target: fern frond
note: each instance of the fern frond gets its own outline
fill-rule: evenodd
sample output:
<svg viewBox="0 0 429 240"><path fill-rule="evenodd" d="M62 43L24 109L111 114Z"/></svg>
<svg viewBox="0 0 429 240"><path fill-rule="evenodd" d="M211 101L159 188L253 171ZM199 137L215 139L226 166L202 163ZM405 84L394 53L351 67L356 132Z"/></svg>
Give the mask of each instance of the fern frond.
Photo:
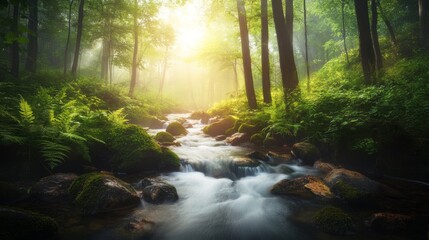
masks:
<svg viewBox="0 0 429 240"><path fill-rule="evenodd" d="M19 111L21 118L21 124L33 124L35 120L34 114L31 107L27 101L23 98L21 97L19 105Z"/></svg>
<svg viewBox="0 0 429 240"><path fill-rule="evenodd" d="M102 140L91 135L86 135L84 136L88 139L90 139L103 144L106 144L106 142Z"/></svg>
<svg viewBox="0 0 429 240"><path fill-rule="evenodd" d="M71 150L71 148L62 144L55 142L47 140L42 140L40 144L41 144L41 152L44 159L45 164L52 170L64 161L68 154Z"/></svg>
<svg viewBox="0 0 429 240"><path fill-rule="evenodd" d="M22 144L25 142L25 138L20 136L15 135L13 129L6 126L2 126L1 128L0 126L0 143L7 144L11 143L18 144Z"/></svg>
<svg viewBox="0 0 429 240"><path fill-rule="evenodd" d="M124 108L121 108L117 110L112 112L107 116L109 121L110 121L115 124L120 125L122 125L128 122L127 118L126 120L126 114L122 111L124 111Z"/></svg>
<svg viewBox="0 0 429 240"><path fill-rule="evenodd" d="M66 139L76 143L81 142L85 142L88 140L83 137L73 133L63 132L60 133L61 136L66 138Z"/></svg>

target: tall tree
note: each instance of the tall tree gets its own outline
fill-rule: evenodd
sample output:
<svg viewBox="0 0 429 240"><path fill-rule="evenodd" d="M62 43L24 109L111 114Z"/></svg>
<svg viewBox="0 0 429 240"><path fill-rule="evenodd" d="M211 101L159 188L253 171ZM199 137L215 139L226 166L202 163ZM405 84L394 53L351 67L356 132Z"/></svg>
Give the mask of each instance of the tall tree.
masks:
<svg viewBox="0 0 429 240"><path fill-rule="evenodd" d="M75 48L73 61L72 68L71 72L73 76L76 76L77 69L80 52L81 40L83 28L84 8L84 0L80 0L78 14L78 20L77 31Z"/></svg>
<svg viewBox="0 0 429 240"><path fill-rule="evenodd" d="M377 27L378 23L378 18L377 5L376 0L370 0L371 6L371 34L372 42L374 50L375 58L375 63L376 67L378 70L382 68L383 64L381 51L379 43L378 31Z"/></svg>
<svg viewBox="0 0 429 240"><path fill-rule="evenodd" d="M272 102L271 92L270 73L269 52L268 43L269 39L268 12L268 4L267 0L261 0L261 54L262 76L262 80L263 94L264 102L268 104Z"/></svg>
<svg viewBox="0 0 429 240"><path fill-rule="evenodd" d="M285 102L287 110L288 110L289 103L288 98L292 91L296 89L298 84L298 77L293 52L293 44L290 37L288 32L286 26L285 18L283 13L282 0L272 0L272 7L277 38L279 53L281 74L282 76L282 82Z"/></svg>
<svg viewBox="0 0 429 240"><path fill-rule="evenodd" d="M390 40L393 46L395 46L397 45L397 41L394 29L391 23L387 17L382 7L380 0L377 0L378 10L379 8L380 14L380 15L386 26L388 30L390 38Z"/></svg>
<svg viewBox="0 0 429 240"><path fill-rule="evenodd" d="M420 31L420 35L421 42L424 47L428 45L427 41L428 41L429 32L428 15L428 0L418 0L419 10Z"/></svg>
<svg viewBox="0 0 429 240"><path fill-rule="evenodd" d="M64 55L64 61L63 74L66 74L67 70L68 60L69 44L70 42L71 24L71 17L72 7L74 0L70 0L69 4L68 19L68 32L67 37L65 50Z"/></svg>
<svg viewBox="0 0 429 240"><path fill-rule="evenodd" d="M345 0L342 0L341 10L342 20L342 34L344 50L346 55L346 59L348 64L350 63L346 40L346 35L345 18Z"/></svg>
<svg viewBox="0 0 429 240"><path fill-rule="evenodd" d="M366 84L373 84L373 75L375 71L375 57L373 48L372 43L369 20L368 9L368 4L366 0L354 0L355 9L357 21L359 36L359 47L362 67Z"/></svg>
<svg viewBox="0 0 429 240"><path fill-rule="evenodd" d="M136 84L137 80L137 67L138 63L137 62L137 58L139 42L139 34L138 15L138 11L139 7L138 2L137 0L134 0L134 8L135 6L133 17L133 24L134 28L133 32L134 38L134 44L133 57L131 73L131 79L130 83L129 96L133 96L134 94Z"/></svg>
<svg viewBox="0 0 429 240"><path fill-rule="evenodd" d="M26 70L30 72L34 72L36 71L37 63L38 41L38 0L28 0L29 15L28 18L28 41L27 50L26 67L25 65Z"/></svg>
<svg viewBox="0 0 429 240"><path fill-rule="evenodd" d="M293 0L285 0L285 13L286 28L288 32L288 34L292 42L293 42L293 34L294 12L293 8L294 4Z"/></svg>
<svg viewBox="0 0 429 240"><path fill-rule="evenodd" d="M306 64L307 82L307 91L310 92L310 68L309 64L308 47L308 40L307 21L307 15L306 0L303 0L303 4L304 20L304 25L305 43L305 60Z"/></svg>
<svg viewBox="0 0 429 240"><path fill-rule="evenodd" d="M253 109L257 108L257 104L253 81L251 62L248 31L246 15L245 5L243 0L237 0L237 5L239 21L240 33L242 51L243 59L243 63L245 82L245 86L248 103L249 107Z"/></svg>
<svg viewBox="0 0 429 240"><path fill-rule="evenodd" d="M19 34L19 21L20 5L19 1L14 1L12 4L13 11L11 29L12 34L13 33L14 37L13 41L10 47L11 67L11 74L16 78L20 77L19 76L19 62L20 64L19 55L19 44L18 40Z"/></svg>

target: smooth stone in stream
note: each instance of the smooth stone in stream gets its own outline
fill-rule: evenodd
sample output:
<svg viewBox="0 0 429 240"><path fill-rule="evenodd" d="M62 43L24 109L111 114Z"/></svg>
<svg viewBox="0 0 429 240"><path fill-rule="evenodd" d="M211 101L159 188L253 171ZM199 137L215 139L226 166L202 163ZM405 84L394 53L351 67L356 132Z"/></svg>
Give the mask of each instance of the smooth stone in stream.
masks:
<svg viewBox="0 0 429 240"><path fill-rule="evenodd" d="M156 204L160 204L166 202L174 202L178 200L179 198L176 188L172 185L168 183L158 179L148 178L141 180L142 194L142 196L144 200L150 203Z"/></svg>

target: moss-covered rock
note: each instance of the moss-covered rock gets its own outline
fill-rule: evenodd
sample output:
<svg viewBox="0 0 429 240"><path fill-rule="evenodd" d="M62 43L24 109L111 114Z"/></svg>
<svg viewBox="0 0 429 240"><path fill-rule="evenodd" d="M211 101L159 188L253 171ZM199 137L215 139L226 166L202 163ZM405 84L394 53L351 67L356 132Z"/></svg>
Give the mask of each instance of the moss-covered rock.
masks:
<svg viewBox="0 0 429 240"><path fill-rule="evenodd" d="M256 133L252 135L250 139L250 142L257 146L259 146L263 145L264 140L264 136L260 133Z"/></svg>
<svg viewBox="0 0 429 240"><path fill-rule="evenodd" d="M312 176L304 176L299 178L291 179L285 179L277 183L272 187L271 192L272 194L277 195L292 196L309 199L317 196L324 199L328 199L332 197L332 193L330 191L329 187L326 186L320 178Z"/></svg>
<svg viewBox="0 0 429 240"><path fill-rule="evenodd" d="M167 132L174 136L185 135L188 133L184 126L181 123L177 122L172 122L167 126L166 131Z"/></svg>
<svg viewBox="0 0 429 240"><path fill-rule="evenodd" d="M267 136L263 141L263 146L268 148L270 147L274 147L279 145L279 144L276 139L270 136Z"/></svg>
<svg viewBox="0 0 429 240"><path fill-rule="evenodd" d="M58 225L55 220L49 217L33 212L25 210L6 207L0 207L0 239L57 239L58 235Z"/></svg>
<svg viewBox="0 0 429 240"><path fill-rule="evenodd" d="M367 203L370 199L370 195L369 193L362 190L356 188L350 185L345 182L340 180L333 185L331 189L336 196L341 199L348 203L355 204L363 204Z"/></svg>
<svg viewBox="0 0 429 240"><path fill-rule="evenodd" d="M203 132L213 137L220 135L226 135L226 131L231 128L234 127L235 122L236 124L236 119L231 116L229 116L217 122L211 124L203 128Z"/></svg>
<svg viewBox="0 0 429 240"><path fill-rule="evenodd" d="M293 145L292 149L292 153L298 158L302 160L304 165L313 165L316 160L320 159L321 155L320 152L317 147L310 143L305 142L301 142Z"/></svg>
<svg viewBox="0 0 429 240"><path fill-rule="evenodd" d="M339 235L347 235L353 233L353 225L352 218L346 213L339 208L331 207L327 207L320 210L315 214L313 219L315 224L323 231L329 233Z"/></svg>
<svg viewBox="0 0 429 240"><path fill-rule="evenodd" d="M158 132L154 138L156 140L161 143L172 142L174 142L176 139L175 140L174 136L167 132Z"/></svg>
<svg viewBox="0 0 429 240"><path fill-rule="evenodd" d="M30 193L32 197L40 201L49 203L65 201L68 200L68 189L74 180L75 180L79 177L72 173L59 173L49 176L45 177L39 180L31 189Z"/></svg>
<svg viewBox="0 0 429 240"><path fill-rule="evenodd" d="M69 189L70 194L74 200L75 205L81 210L84 215L94 215L99 213L106 212L126 207L134 206L140 204L140 199L134 189L127 183L111 175L99 173L90 173L81 176L73 182Z"/></svg>

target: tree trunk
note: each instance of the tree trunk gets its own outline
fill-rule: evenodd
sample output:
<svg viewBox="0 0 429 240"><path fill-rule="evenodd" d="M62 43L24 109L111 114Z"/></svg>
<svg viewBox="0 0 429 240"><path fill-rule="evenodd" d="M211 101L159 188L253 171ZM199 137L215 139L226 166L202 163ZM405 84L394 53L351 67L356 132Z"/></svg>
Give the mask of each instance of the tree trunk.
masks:
<svg viewBox="0 0 429 240"><path fill-rule="evenodd" d="M241 43L243 59L243 63L245 82L245 86L247 97L249 108L253 109L257 108L256 96L255 94L253 80L251 62L249 43L248 29L247 25L246 12L244 2L243 0L237 0L237 5L239 20Z"/></svg>
<svg viewBox="0 0 429 240"><path fill-rule="evenodd" d="M34 72L36 71L37 63L38 41L38 0L28 0L29 9L28 26L29 33L28 34L27 56L26 63L26 70L29 72Z"/></svg>
<svg viewBox="0 0 429 240"><path fill-rule="evenodd" d="M135 6L134 21L134 45L133 58L131 76L130 87L129 92L129 96L131 96L131 98L134 94L136 84L137 66L137 58L138 50L139 42L138 44L139 38L138 40L139 29L137 15L138 4L137 0L134 1Z"/></svg>
<svg viewBox="0 0 429 240"><path fill-rule="evenodd" d="M63 74L65 75L67 71L67 64L69 48L70 37L71 27L71 15L72 5L74 0L70 0L68 16L68 31L66 44L64 56L64 63Z"/></svg>
<svg viewBox="0 0 429 240"><path fill-rule="evenodd" d="M375 71L375 59L374 52L371 39L369 19L368 10L368 4L366 0L354 0L356 14L358 27L359 37L359 47L362 66L363 71L366 84L373 84L373 75Z"/></svg>
<svg viewBox="0 0 429 240"><path fill-rule="evenodd" d="M428 39L427 39L429 34L428 23L428 18L427 14L428 10L428 1L426 0L418 0L419 11L420 31L420 35L421 43L423 47L427 47L428 43L427 44Z"/></svg>
<svg viewBox="0 0 429 240"><path fill-rule="evenodd" d="M288 110L289 103L288 99L292 92L292 91L296 89L298 84L298 79L296 67L293 52L293 44L287 30L286 25L285 19L283 13L282 3L281 0L272 0L272 7L277 38L279 53L281 74L282 76L282 82L284 94L284 98L286 106L286 110Z"/></svg>
<svg viewBox="0 0 429 240"><path fill-rule="evenodd" d="M270 73L269 58L269 52L268 43L269 39L268 16L268 5L267 0L261 0L261 53L262 75L262 80L263 94L264 102L268 104L272 102L271 93Z"/></svg>
<svg viewBox="0 0 429 240"><path fill-rule="evenodd" d="M397 46L397 41L395 33L392 25L389 20L385 14L380 2L380 0L377 0L377 4L380 12L380 14L388 30L390 38L390 40L393 46Z"/></svg>
<svg viewBox="0 0 429 240"><path fill-rule="evenodd" d="M346 56L347 63L350 64L348 51L346 41L346 36L345 19L345 10L344 12L345 4L345 0L342 0L342 32L343 44Z"/></svg>
<svg viewBox="0 0 429 240"><path fill-rule="evenodd" d="M81 40L83 27L84 9L84 0L80 0L78 16L78 24L77 29L76 44L75 49L73 62L72 69L72 75L75 76L77 71L78 63L80 52Z"/></svg>
<svg viewBox="0 0 429 240"><path fill-rule="evenodd" d="M305 43L305 60L306 64L307 80L307 91L310 92L310 68L309 64L308 47L308 43L307 18L306 0L303 0L304 22Z"/></svg>
<svg viewBox="0 0 429 240"><path fill-rule="evenodd" d="M377 70L380 70L383 66L382 60L382 56L379 43L378 30L377 28L378 20L377 5L376 0L370 0L371 2L371 11L372 15L371 20L371 36L374 50L375 58L375 63Z"/></svg>
<svg viewBox="0 0 429 240"><path fill-rule="evenodd" d="M108 72L109 64L110 46L109 48L110 42L107 38L108 37L104 37L103 40L102 50L101 69L101 76L100 74L101 79L104 79L105 81L106 87L108 84Z"/></svg>
<svg viewBox="0 0 429 240"><path fill-rule="evenodd" d="M289 37L291 42L293 43L293 25L294 15L293 4L294 6L293 0L287 0L285 1L285 5L286 11L285 9L286 28L288 32Z"/></svg>
<svg viewBox="0 0 429 240"><path fill-rule="evenodd" d="M20 64L19 55L19 43L18 41L19 31L18 27L19 23L19 10L20 6L19 2L14 2L13 5L13 21L11 27L11 31L14 35L15 39L12 43L10 52L11 56L11 73L13 77L18 78L19 78L19 62Z"/></svg>

